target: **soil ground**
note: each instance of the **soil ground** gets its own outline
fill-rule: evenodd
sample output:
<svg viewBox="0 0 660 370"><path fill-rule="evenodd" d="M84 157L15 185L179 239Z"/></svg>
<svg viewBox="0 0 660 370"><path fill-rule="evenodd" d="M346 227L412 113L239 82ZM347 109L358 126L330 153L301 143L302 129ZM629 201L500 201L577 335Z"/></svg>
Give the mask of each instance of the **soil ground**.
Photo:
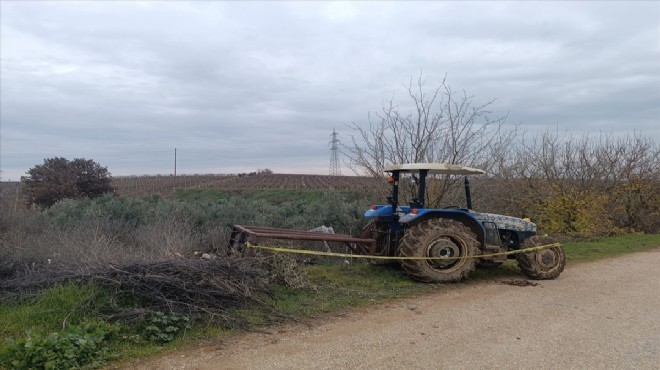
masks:
<svg viewBox="0 0 660 370"><path fill-rule="evenodd" d="M460 285L427 296L390 301L371 308L354 309L333 317L314 321L311 326L296 324L268 328L262 333L248 333L214 345L175 352L129 364L127 368L150 369L388 369L503 369L535 368L590 369L597 368L660 369L660 249L598 261L568 266L557 280L539 281L537 285L503 284L501 280Z"/></svg>

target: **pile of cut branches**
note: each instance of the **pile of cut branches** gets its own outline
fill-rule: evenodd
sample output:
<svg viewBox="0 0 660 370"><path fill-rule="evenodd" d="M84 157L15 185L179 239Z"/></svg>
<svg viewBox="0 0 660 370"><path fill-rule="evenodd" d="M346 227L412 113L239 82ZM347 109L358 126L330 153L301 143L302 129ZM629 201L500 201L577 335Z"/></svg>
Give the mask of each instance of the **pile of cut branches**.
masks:
<svg viewBox="0 0 660 370"><path fill-rule="evenodd" d="M230 257L219 257L208 260L196 258L179 257L167 260L154 262L135 262L122 266L91 267L43 265L39 267L14 261L11 265L6 262L2 267L4 277L0 279L0 296L16 295L27 296L60 283L68 282L93 283L106 287L116 294L127 294L138 298L140 302L139 307L122 307L114 305L114 312L108 315L111 320L131 320L158 311L174 313L195 317L206 315L227 321L231 321L226 315L227 310L244 304L249 301L260 302L262 298L269 295L268 289L270 273L264 265L249 259L238 259Z"/></svg>

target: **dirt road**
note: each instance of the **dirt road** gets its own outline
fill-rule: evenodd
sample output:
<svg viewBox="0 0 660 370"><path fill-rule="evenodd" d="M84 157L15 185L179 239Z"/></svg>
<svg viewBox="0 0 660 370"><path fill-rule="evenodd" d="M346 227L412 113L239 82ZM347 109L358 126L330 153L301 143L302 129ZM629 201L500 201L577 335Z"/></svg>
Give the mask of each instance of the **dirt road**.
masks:
<svg viewBox="0 0 660 370"><path fill-rule="evenodd" d="M303 325L292 325L266 329L273 334L252 333L240 336L224 343L195 350L175 353L129 366L144 369L418 369L499 369L503 368L568 369L618 368L627 369L660 369L660 249L591 263L569 266L557 280L540 282L537 286L511 286L494 281L459 287L420 298L393 301L374 308L350 310L345 316L318 321L311 328Z"/></svg>

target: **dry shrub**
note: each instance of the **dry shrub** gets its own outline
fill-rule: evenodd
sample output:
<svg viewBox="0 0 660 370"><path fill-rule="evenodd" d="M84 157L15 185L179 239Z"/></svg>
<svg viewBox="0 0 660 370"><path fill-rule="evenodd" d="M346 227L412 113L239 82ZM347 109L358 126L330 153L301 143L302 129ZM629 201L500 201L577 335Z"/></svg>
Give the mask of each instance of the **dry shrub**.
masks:
<svg viewBox="0 0 660 370"><path fill-rule="evenodd" d="M201 237L187 223L173 219L163 219L118 232L116 226L111 220L100 218L84 223L62 227L34 218L25 223L17 222L0 236L0 259L16 258L36 265L47 264L57 264L84 267L90 267L110 265L119 265L141 261L142 262L162 261L177 256L191 256L193 251L201 245Z"/></svg>
<svg viewBox="0 0 660 370"><path fill-rule="evenodd" d="M110 264L121 264L139 260L151 261L161 259L166 255L166 251L140 248L122 242L118 236L102 232L101 227L90 227L82 225L64 230L53 226L47 226L38 232L29 233L22 230L18 230L6 234L3 241L5 257L12 256L38 265L43 264L53 264L86 267L102 266Z"/></svg>
<svg viewBox="0 0 660 370"><path fill-rule="evenodd" d="M259 255L256 259L257 264L262 267L265 271L268 271L268 280L272 283L282 284L288 287L295 288L310 288L312 287L306 273L300 266L296 259L291 256L279 253L264 253Z"/></svg>
<svg viewBox="0 0 660 370"><path fill-rule="evenodd" d="M200 235L196 232L185 222L170 218L168 219L163 219L138 227L133 233L133 237L132 244L136 247L133 253L136 254L134 259L140 261L149 260L156 260L179 255L190 256L200 245Z"/></svg>
<svg viewBox="0 0 660 370"><path fill-rule="evenodd" d="M611 213L608 206L611 204L610 197L606 194L582 191L582 192L573 191L565 194L558 194L544 201L536 211L540 218L539 222L542 226L542 231L554 234L559 234L576 237L590 237L594 235L615 235L624 232L621 228L616 227L611 218Z"/></svg>
<svg viewBox="0 0 660 370"><path fill-rule="evenodd" d="M612 201L612 209L617 211L612 214L613 222L628 230L650 233L660 233L660 180L652 181L633 180L615 187L610 193Z"/></svg>
<svg viewBox="0 0 660 370"><path fill-rule="evenodd" d="M228 227L220 226L214 226L207 230L207 232L202 235L202 245L207 247L206 249L213 251L216 253L224 255L228 253L228 242L230 235L230 230Z"/></svg>

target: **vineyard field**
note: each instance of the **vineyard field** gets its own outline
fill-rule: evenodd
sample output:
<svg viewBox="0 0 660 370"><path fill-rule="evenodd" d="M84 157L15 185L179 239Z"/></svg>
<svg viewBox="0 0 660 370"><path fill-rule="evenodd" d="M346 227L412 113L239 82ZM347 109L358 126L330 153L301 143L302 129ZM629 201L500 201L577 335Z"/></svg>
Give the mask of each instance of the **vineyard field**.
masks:
<svg viewBox="0 0 660 370"><path fill-rule="evenodd" d="M156 195L169 196L177 189L195 188L202 189L236 190L273 189L302 190L306 189L325 190L341 190L368 193L378 186L376 179L369 177L290 174L258 174L254 175L194 175L166 176L159 175L147 176L114 177L112 182L120 196L145 196Z"/></svg>

